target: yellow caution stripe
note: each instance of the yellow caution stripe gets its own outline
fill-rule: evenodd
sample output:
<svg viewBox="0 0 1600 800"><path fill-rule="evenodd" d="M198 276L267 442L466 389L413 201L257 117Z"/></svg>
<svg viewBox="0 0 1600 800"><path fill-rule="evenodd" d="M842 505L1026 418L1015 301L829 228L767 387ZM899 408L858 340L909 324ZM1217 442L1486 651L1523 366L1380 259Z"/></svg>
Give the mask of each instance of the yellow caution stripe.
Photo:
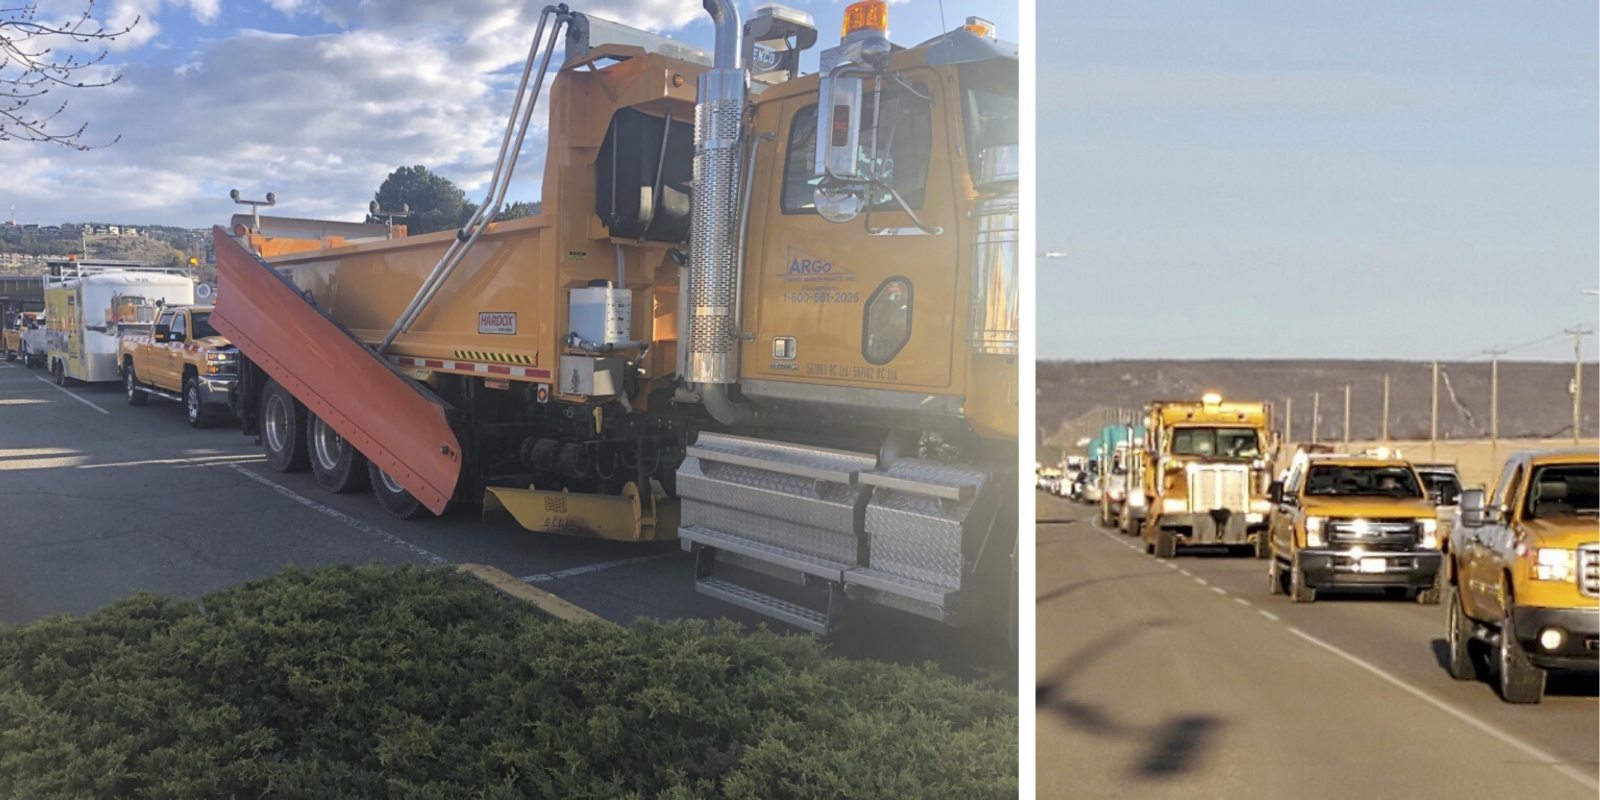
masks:
<svg viewBox="0 0 1600 800"><path fill-rule="evenodd" d="M532 365L537 363L534 357L518 354L500 353L485 351L456 350L455 358L465 360L521 364Z"/></svg>

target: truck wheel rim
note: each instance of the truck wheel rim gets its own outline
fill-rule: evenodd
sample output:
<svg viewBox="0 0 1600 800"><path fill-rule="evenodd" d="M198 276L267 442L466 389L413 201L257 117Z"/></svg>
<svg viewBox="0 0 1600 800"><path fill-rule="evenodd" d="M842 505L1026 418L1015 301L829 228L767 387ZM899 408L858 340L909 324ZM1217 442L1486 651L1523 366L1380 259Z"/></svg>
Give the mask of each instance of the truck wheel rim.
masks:
<svg viewBox="0 0 1600 800"><path fill-rule="evenodd" d="M280 397L273 395L268 400L265 415L265 430L269 447L275 452L280 452L285 449L288 436L287 430L288 426L287 410L284 403Z"/></svg>
<svg viewBox="0 0 1600 800"><path fill-rule="evenodd" d="M125 385L128 398L132 399L136 394L134 371L130 368L125 374Z"/></svg>
<svg viewBox="0 0 1600 800"><path fill-rule="evenodd" d="M186 405L188 415L191 421L198 419L199 415L200 406L197 387L191 384L186 393Z"/></svg>
<svg viewBox="0 0 1600 800"><path fill-rule="evenodd" d="M380 480L387 490L393 493L398 494L404 493L405 489L395 482L393 478L384 470L380 470Z"/></svg>
<svg viewBox="0 0 1600 800"><path fill-rule="evenodd" d="M313 424L313 448L320 465L326 470L332 470L337 468L343 453L344 443L342 437L323 420L319 417Z"/></svg>

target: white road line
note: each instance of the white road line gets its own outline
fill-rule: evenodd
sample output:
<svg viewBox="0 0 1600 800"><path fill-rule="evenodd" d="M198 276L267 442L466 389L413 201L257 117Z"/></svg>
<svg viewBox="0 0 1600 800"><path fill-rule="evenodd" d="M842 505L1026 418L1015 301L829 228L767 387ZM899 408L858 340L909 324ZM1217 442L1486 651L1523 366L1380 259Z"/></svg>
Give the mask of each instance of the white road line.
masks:
<svg viewBox="0 0 1600 800"><path fill-rule="evenodd" d="M431 564L437 566L449 565L449 561L420 547L411 544L391 534L296 493L285 487L267 479L240 465L229 463L228 467L253 480L264 485L301 504L335 519L359 531L366 533L419 556Z"/></svg>
<svg viewBox="0 0 1600 800"><path fill-rule="evenodd" d="M1170 562L1166 562L1165 565L1167 568L1174 569L1178 569L1177 564Z"/></svg>
<svg viewBox="0 0 1600 800"><path fill-rule="evenodd" d="M1203 586L1209 585L1205 579L1195 576L1194 579L1197 583Z"/></svg>
<svg viewBox="0 0 1600 800"><path fill-rule="evenodd" d="M1252 604L1247 600L1241 597L1233 597L1234 601L1239 604L1248 607Z"/></svg>
<svg viewBox="0 0 1600 800"><path fill-rule="evenodd" d="M1214 586L1210 588L1214 592L1220 595L1225 595L1228 593L1223 588Z"/></svg>
<svg viewBox="0 0 1600 800"><path fill-rule="evenodd" d="M520 578L523 582L534 583L554 581L589 573L628 565L678 557L682 553L670 552L579 566L554 572L531 575Z"/></svg>
<svg viewBox="0 0 1600 800"><path fill-rule="evenodd" d="M1259 610L1258 608L1258 613L1269 620L1274 621L1274 622L1279 621L1279 617L1265 610Z"/></svg>
<svg viewBox="0 0 1600 800"><path fill-rule="evenodd" d="M37 380L44 382L51 387L59 390L68 396L87 405L103 414L110 415L109 411L88 400L73 393L41 376L35 376Z"/></svg>
<svg viewBox="0 0 1600 800"><path fill-rule="evenodd" d="M1179 571L1181 575L1188 577L1192 577L1192 573L1185 569L1180 569Z"/></svg>
<svg viewBox="0 0 1600 800"><path fill-rule="evenodd" d="M1382 669L1329 643L1310 635L1295 627L1289 627L1289 632L1365 670L1422 701L1485 733L1503 743L1573 779L1592 791L1600 790L1600 781L1539 749L1415 687Z"/></svg>

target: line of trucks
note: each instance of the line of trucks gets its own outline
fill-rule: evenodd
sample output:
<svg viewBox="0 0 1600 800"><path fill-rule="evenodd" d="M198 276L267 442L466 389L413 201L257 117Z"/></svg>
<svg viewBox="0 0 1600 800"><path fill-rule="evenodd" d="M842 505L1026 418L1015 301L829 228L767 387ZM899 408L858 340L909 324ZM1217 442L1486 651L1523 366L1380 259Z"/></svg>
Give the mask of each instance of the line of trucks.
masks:
<svg viewBox="0 0 1600 800"><path fill-rule="evenodd" d="M694 558L697 591L809 631L830 633L862 605L883 606L950 625L1016 633L1018 516L1018 51L978 17L914 47L890 43L886 2L849 5L838 44L821 52L819 73L802 74L801 57L820 37L810 14L769 4L744 20L732 0L705 0L716 34L712 53L554 5L542 12L482 211L460 230L405 237L387 228L243 214L215 232L218 284L214 306L194 306L188 277L148 275L116 290L91 288L138 271L81 272L47 291L48 366L60 381L120 379L135 406L154 395L183 402L196 426L229 415L261 443L273 470L310 470L332 492L371 490L385 513L409 521L464 507L544 533L633 541L677 540ZM540 216L493 223L537 103L549 109ZM114 340L95 339L85 313L109 310ZM561 44L565 51L543 97L547 69Z"/></svg>
<svg viewBox="0 0 1600 800"><path fill-rule="evenodd" d="M1507 459L1491 494L1485 489L1462 490L1460 477L1450 464L1415 464L1384 448L1357 454L1335 452L1331 446L1301 445L1281 472L1274 472L1282 447L1273 430L1271 405L1258 402L1227 402L1212 393L1200 399L1147 403L1142 424L1110 426L1088 448L1099 482L1099 525L1143 538L1148 553L1167 560L1194 546L1242 550L1267 561L1268 592L1311 604L1322 591L1369 587L1446 608L1450 674L1459 681L1493 677L1504 700L1515 703L1539 702L1549 669L1595 672L1600 660L1600 455L1591 450L1520 452Z"/></svg>

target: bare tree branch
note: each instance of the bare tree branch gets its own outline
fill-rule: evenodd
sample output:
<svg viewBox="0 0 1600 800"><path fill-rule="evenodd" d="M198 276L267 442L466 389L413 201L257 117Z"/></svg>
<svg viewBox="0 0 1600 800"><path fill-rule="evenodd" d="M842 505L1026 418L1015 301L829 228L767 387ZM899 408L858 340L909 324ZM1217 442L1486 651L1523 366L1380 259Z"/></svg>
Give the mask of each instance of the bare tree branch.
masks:
<svg viewBox="0 0 1600 800"><path fill-rule="evenodd" d="M97 0L87 0L82 14L62 22L41 22L37 15L37 2L0 10L0 141L49 142L82 151L114 144L121 136L99 146L82 143L87 122L68 132L52 127L69 104L65 98L58 105L42 99L54 89L97 89L118 83L121 74L106 78L96 77L95 67L102 63L108 54L104 49L88 58L71 53L59 57L55 52L57 46L108 43L129 32L139 23L140 18L120 30L108 30L92 17ZM46 103L43 112L34 106L35 102Z"/></svg>

